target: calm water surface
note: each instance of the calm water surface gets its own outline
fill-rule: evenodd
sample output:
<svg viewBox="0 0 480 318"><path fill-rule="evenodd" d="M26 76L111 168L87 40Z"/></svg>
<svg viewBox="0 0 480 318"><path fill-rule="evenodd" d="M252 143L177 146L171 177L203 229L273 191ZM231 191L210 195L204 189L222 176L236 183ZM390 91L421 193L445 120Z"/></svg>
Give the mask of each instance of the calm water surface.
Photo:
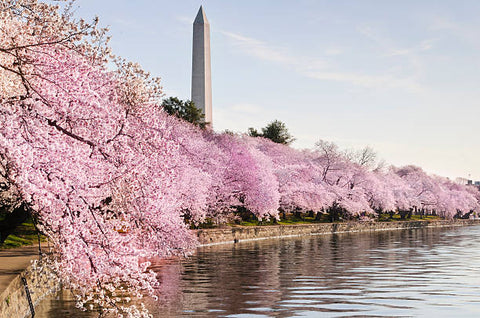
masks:
<svg viewBox="0 0 480 318"><path fill-rule="evenodd" d="M158 273L163 286L159 291L160 303L148 302L154 317L419 317L480 317L480 225L467 227L424 229L357 234L332 235L293 239L269 240L205 248L200 248L197 254L186 260L155 264L154 268ZM76 310L69 294L65 291L46 300L38 307L36 317L97 317Z"/></svg>

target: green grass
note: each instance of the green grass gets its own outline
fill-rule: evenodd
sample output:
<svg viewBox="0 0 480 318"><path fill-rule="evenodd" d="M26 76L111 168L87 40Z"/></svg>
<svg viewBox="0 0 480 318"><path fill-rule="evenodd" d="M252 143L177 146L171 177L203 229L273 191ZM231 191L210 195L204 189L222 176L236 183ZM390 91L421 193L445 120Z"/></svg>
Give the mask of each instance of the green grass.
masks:
<svg viewBox="0 0 480 318"><path fill-rule="evenodd" d="M263 221L259 221L255 219L251 219L247 221L241 221L233 223L229 223L228 225L233 226L259 226L282 225L304 224L319 223L323 221L318 221L313 217L307 217L299 218L291 216L287 218L279 220L280 221L275 220Z"/></svg>
<svg viewBox="0 0 480 318"><path fill-rule="evenodd" d="M16 228L13 233L9 235L5 241L0 245L0 249L6 249L19 247L29 245L38 244L38 239L37 232L31 220L23 223ZM42 235L40 235L41 241L45 241L47 239Z"/></svg>
<svg viewBox="0 0 480 318"><path fill-rule="evenodd" d="M17 235L12 234L10 235L9 235L2 245L0 245L1 248L13 248L22 246L27 245L29 245L33 243L31 240L16 236Z"/></svg>
<svg viewBox="0 0 480 318"><path fill-rule="evenodd" d="M433 215L419 216L421 215L412 215L411 220L440 220L441 218L441 217Z"/></svg>
<svg viewBox="0 0 480 318"><path fill-rule="evenodd" d="M390 214L385 213L378 216L377 221L383 222L396 221L409 221L430 220L441 220L441 217L433 215L423 215L425 216L417 215L413 215L409 218L401 219L401 216L398 214L394 214L392 218L390 218Z"/></svg>
<svg viewBox="0 0 480 318"><path fill-rule="evenodd" d="M228 226L260 226L283 225L308 224L319 223L331 223L329 215L325 213L321 215L319 219L305 215L301 217L297 217L291 214L287 215L286 219L282 219L278 221L274 220L264 221L259 221L253 217L252 217L247 220L237 221L230 223L225 224ZM395 222L426 220L442 220L439 216L428 215L424 216L417 215L413 215L409 218L401 219L401 216L399 214L395 214L391 217L387 212L378 216L373 220L379 222ZM216 228L220 226L212 222L204 223L195 228ZM333 223L341 223L347 221L336 221Z"/></svg>

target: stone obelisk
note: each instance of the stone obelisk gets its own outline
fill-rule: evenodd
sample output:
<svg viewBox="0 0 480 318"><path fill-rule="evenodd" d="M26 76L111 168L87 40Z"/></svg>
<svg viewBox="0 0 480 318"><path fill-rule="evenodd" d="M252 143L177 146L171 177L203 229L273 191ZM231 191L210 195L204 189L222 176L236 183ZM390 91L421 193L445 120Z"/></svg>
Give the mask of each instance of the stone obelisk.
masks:
<svg viewBox="0 0 480 318"><path fill-rule="evenodd" d="M209 123L209 127L212 128L212 103L211 80L210 42L210 25L206 17L203 7L201 6L195 19L193 25L193 38L192 61L192 75L191 98L197 108L201 109L205 115L205 122Z"/></svg>

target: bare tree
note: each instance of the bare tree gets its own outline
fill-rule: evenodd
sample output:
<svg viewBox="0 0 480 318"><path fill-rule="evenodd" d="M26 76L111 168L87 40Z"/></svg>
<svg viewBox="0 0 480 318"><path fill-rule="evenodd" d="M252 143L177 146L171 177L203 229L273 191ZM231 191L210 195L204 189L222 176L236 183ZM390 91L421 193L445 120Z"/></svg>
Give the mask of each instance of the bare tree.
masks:
<svg viewBox="0 0 480 318"><path fill-rule="evenodd" d="M382 162L380 161L377 162L377 153L371 146L367 146L358 150L348 149L343 152L344 157L352 162L353 162L370 170L375 170L382 167Z"/></svg>

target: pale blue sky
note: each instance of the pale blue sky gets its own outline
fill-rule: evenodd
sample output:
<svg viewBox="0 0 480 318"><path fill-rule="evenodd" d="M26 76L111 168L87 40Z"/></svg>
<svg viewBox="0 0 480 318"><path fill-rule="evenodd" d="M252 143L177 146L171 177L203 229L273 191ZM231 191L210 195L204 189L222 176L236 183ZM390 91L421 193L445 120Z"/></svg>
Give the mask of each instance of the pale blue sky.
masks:
<svg viewBox="0 0 480 318"><path fill-rule="evenodd" d="M259 0L230 1L220 0L144 1L77 0L77 15L87 18L98 15L103 26L110 26L112 37L111 45L116 53L140 64L154 75L162 77L165 94L183 99L190 99L191 53L192 23L200 5L204 7L211 26L213 105L214 128L219 131L227 129L244 133L248 127L261 128L274 119L282 120L297 139L293 146L299 148L311 148L318 139L333 141L341 146L359 148L369 144L388 162L396 165L417 164L429 172L453 178L462 176L480 180L480 19L480 1L392 1L371 1Z"/></svg>

